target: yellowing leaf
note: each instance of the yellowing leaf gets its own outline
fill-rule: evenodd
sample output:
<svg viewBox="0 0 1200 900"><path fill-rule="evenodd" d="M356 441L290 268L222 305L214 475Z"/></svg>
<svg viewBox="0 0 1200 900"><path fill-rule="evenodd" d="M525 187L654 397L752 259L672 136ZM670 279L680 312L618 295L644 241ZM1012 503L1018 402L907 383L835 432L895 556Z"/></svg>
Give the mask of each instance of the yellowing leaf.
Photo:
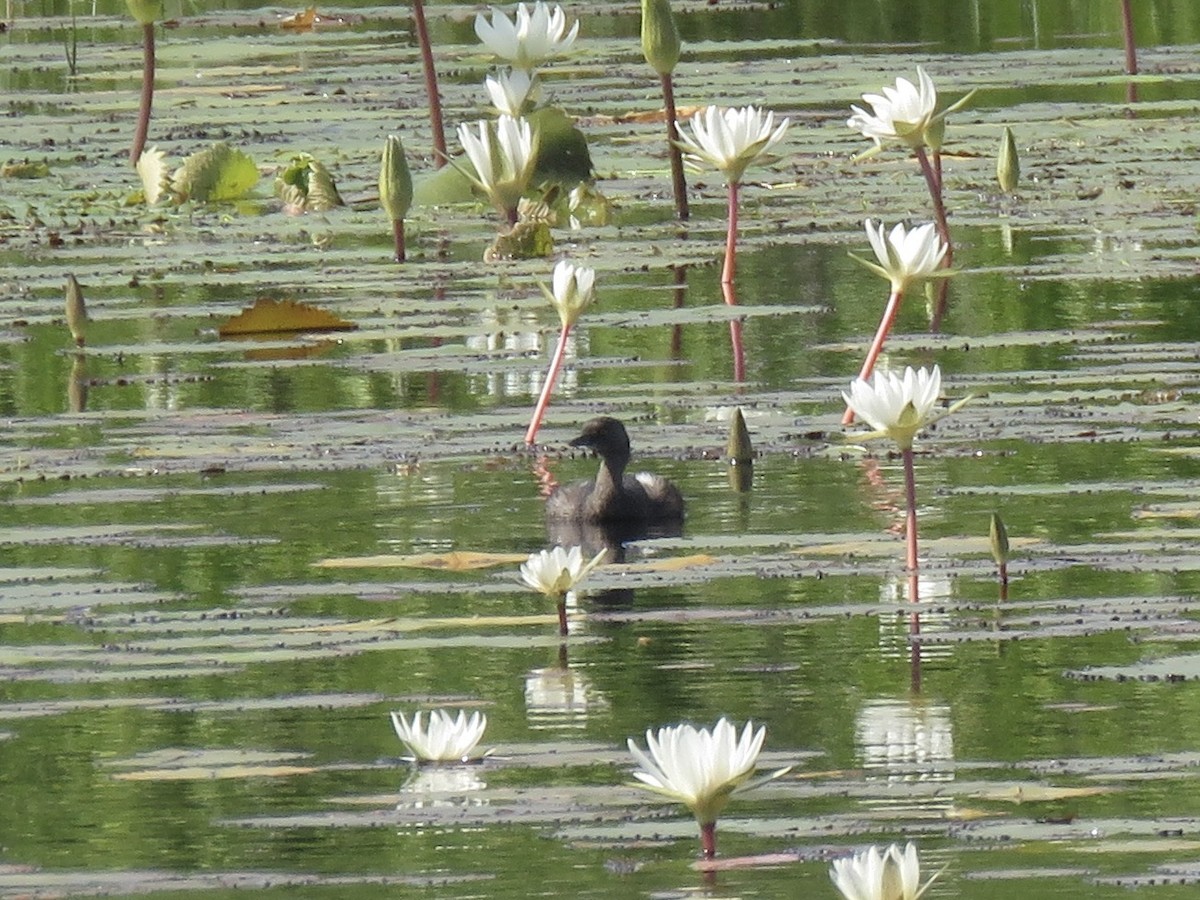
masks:
<svg viewBox="0 0 1200 900"><path fill-rule="evenodd" d="M114 780L127 781L170 781L224 779L240 779L258 777L285 777L310 774L317 770L312 767L283 765L268 766L250 765L235 765L233 766L199 766L179 768L149 769L116 773L111 776Z"/></svg>
<svg viewBox="0 0 1200 900"><path fill-rule="evenodd" d="M1035 784L1000 785L973 793L971 796L976 799L1004 802L1022 803L1031 802L1044 802L1093 796L1111 793L1113 789L1100 787L1063 787Z"/></svg>
<svg viewBox="0 0 1200 900"><path fill-rule="evenodd" d="M636 572L656 572L677 571L714 564L718 562L717 558L707 554L696 554L688 556L658 559L630 564L625 567L625 571Z"/></svg>
<svg viewBox="0 0 1200 900"><path fill-rule="evenodd" d="M219 327L218 333L223 338L237 335L345 330L353 330L358 326L319 308L289 300L276 300L260 297L251 308L244 310Z"/></svg>
<svg viewBox="0 0 1200 900"><path fill-rule="evenodd" d="M387 568L394 567L423 568L450 571L463 571L524 562L529 558L526 554L508 554L465 551L451 551L443 554L381 555L362 557L331 558L318 561L313 565L324 568Z"/></svg>
<svg viewBox="0 0 1200 900"><path fill-rule="evenodd" d="M259 179L257 167L249 156L223 142L218 142L188 157L172 177L172 188L181 201L216 202L240 199L252 189Z"/></svg>
<svg viewBox="0 0 1200 900"><path fill-rule="evenodd" d="M281 20L279 24L282 29L301 31L312 29L318 17L315 6L308 8L301 12L296 13Z"/></svg>

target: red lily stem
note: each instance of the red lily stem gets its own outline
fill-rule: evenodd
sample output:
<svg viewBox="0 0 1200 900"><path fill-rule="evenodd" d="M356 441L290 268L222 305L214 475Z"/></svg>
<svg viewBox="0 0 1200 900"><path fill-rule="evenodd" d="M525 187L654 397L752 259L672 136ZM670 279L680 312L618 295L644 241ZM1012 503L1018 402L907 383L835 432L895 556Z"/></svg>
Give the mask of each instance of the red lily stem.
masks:
<svg viewBox="0 0 1200 900"><path fill-rule="evenodd" d="M422 0L412 0L414 24L422 59L426 91L430 114L435 168L439 168L445 165L448 159L442 111L435 67Z"/></svg>
<svg viewBox="0 0 1200 900"><path fill-rule="evenodd" d="M519 222L519 213L518 208L515 206L505 210L505 217L510 230Z"/></svg>
<svg viewBox="0 0 1200 900"><path fill-rule="evenodd" d="M905 483L906 505L906 565L911 580L910 587L910 602L918 602L915 578L918 570L918 544L914 454L911 446L902 450Z"/></svg>
<svg viewBox="0 0 1200 900"><path fill-rule="evenodd" d="M733 284L736 272L736 249L738 226L739 183L735 181L730 183L728 187L728 224L726 249L722 274L722 284Z"/></svg>
<svg viewBox="0 0 1200 900"><path fill-rule="evenodd" d="M136 166L146 144L154 91L155 69L156 65L154 23L143 24L143 70L139 114L134 137L130 152L130 164Z"/></svg>
<svg viewBox="0 0 1200 900"><path fill-rule="evenodd" d="M403 218L393 219L393 228L395 251L395 260L398 262L405 262L406 258L405 235L405 227Z"/></svg>
<svg viewBox="0 0 1200 900"><path fill-rule="evenodd" d="M1134 75L1138 74L1137 50L1136 46L1133 21L1130 0L1120 0L1125 56L1125 74Z"/></svg>
<svg viewBox="0 0 1200 900"><path fill-rule="evenodd" d="M716 852L716 821L706 823L702 823L700 826L702 850L702 855L704 859L711 859L715 858Z"/></svg>
<svg viewBox="0 0 1200 900"><path fill-rule="evenodd" d="M525 444L533 445L552 392L564 356L571 325L564 325L560 333L557 345L555 350L525 438Z"/></svg>
<svg viewBox="0 0 1200 900"><path fill-rule="evenodd" d="M999 571L1000 587L999 599L1003 602L1008 601L1008 588L1009 582L1006 562L1001 562L998 567Z"/></svg>
<svg viewBox="0 0 1200 900"><path fill-rule="evenodd" d="M679 136L676 120L676 110L672 74L668 72L661 75L661 79L667 128L668 147L673 189L675 197L677 216L680 221L688 221L690 213L687 192L687 185L684 172L681 152L677 144Z"/></svg>
<svg viewBox="0 0 1200 900"><path fill-rule="evenodd" d="M922 664L919 613L913 611L910 616L909 632L910 642L910 691L914 694L919 694L921 690L922 678ZM916 591L917 576L915 574L910 577L910 594L915 597Z"/></svg>
<svg viewBox="0 0 1200 900"><path fill-rule="evenodd" d="M894 289L890 293L884 312L859 374L859 379L868 379L873 371L875 364L893 324L902 298L903 291ZM855 417L853 410L847 407L842 420L842 425L846 426L854 423Z"/></svg>
<svg viewBox="0 0 1200 900"><path fill-rule="evenodd" d="M560 595L557 600L557 609L559 625L559 635L565 637L568 635L568 628L567 613L565 595Z"/></svg>
<svg viewBox="0 0 1200 900"><path fill-rule="evenodd" d="M934 209L936 227L940 238L947 248L942 261L942 268L949 268L953 261L953 249L943 197L943 184L941 174L941 160L940 153L935 151L932 165L924 147L917 147L915 153L929 190ZM949 283L944 279L938 289L938 298L931 318L930 331L935 334L940 331L940 326L946 310Z"/></svg>

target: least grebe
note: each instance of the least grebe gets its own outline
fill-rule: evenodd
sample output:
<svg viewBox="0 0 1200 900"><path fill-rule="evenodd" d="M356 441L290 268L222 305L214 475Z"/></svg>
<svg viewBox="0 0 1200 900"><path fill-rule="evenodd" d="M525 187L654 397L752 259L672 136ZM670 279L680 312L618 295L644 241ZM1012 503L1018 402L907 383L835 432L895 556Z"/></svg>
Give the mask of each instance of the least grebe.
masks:
<svg viewBox="0 0 1200 900"><path fill-rule="evenodd" d="M590 448L602 458L597 478L557 488L547 499L547 517L552 520L566 520L597 523L626 523L633 525L683 520L684 501L677 487L665 478L648 473L624 474L631 457L630 442L625 427L617 419L602 416L590 420L584 425L581 435L570 442L570 446Z"/></svg>

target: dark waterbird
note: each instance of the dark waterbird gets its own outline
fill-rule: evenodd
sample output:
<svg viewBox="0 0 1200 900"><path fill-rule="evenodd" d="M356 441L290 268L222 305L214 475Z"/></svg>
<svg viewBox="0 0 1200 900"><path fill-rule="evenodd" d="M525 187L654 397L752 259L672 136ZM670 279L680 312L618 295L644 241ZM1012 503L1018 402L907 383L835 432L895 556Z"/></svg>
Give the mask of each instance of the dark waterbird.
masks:
<svg viewBox="0 0 1200 900"><path fill-rule="evenodd" d="M682 522L685 504L678 488L664 477L648 473L625 474L631 455L629 438L623 423L611 417L596 417L585 423L581 435L570 442L570 446L593 449L602 459L596 478L560 487L548 497L546 510L549 521L621 526L636 530Z"/></svg>

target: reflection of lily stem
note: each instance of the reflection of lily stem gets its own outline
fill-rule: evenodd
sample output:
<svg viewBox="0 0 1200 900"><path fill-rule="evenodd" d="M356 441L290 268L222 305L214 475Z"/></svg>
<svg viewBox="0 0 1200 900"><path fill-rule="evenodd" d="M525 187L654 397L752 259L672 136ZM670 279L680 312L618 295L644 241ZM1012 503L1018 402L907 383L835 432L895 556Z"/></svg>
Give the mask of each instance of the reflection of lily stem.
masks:
<svg viewBox="0 0 1200 900"><path fill-rule="evenodd" d="M1130 0L1120 0L1125 54L1125 71L1129 76L1138 74L1137 50L1136 46Z"/></svg>
<svg viewBox="0 0 1200 900"><path fill-rule="evenodd" d="M564 356L571 325L564 325L560 333L557 345L555 350L525 438L525 444L530 445L535 443L537 434L554 386ZM565 610L561 614L565 616Z"/></svg>
<svg viewBox="0 0 1200 900"><path fill-rule="evenodd" d="M679 137L677 126L672 74L668 72L661 75L662 88L664 97L664 109L666 120L670 165L678 220L687 221L690 214L687 193L687 186L684 172L681 152L677 144Z"/></svg>
<svg viewBox="0 0 1200 900"><path fill-rule="evenodd" d="M745 356L743 336L743 324L741 319L732 319L730 323L730 332L733 361L733 381L739 385L745 381Z"/></svg>
<svg viewBox="0 0 1200 900"><path fill-rule="evenodd" d="M859 379L868 380L872 374L875 364L893 324L902 298L902 291L893 289L890 293L884 312L859 374ZM847 405L842 421L843 427L854 423L855 417L853 410Z"/></svg>
<svg viewBox="0 0 1200 900"><path fill-rule="evenodd" d="M711 859L715 858L716 852L716 821L705 823L701 823L700 827L703 859Z"/></svg>
<svg viewBox="0 0 1200 900"><path fill-rule="evenodd" d="M924 147L917 147L915 153L928 187L934 209L937 231L946 248L942 263L942 268L949 268L953 261L953 250L944 203L940 153L935 150L932 164ZM940 332L940 325L946 309L949 284L944 278L938 286L938 296L931 319L930 332L935 333Z"/></svg>
<svg viewBox="0 0 1200 900"><path fill-rule="evenodd" d="M728 186L728 226L725 256L722 274L722 284L733 284L736 272L736 248L738 224L739 182L731 181Z"/></svg>
<svg viewBox="0 0 1200 900"><path fill-rule="evenodd" d="M914 455L913 448L910 446L902 450L905 483L906 503L906 543L907 547L906 564L910 577L915 582L915 576L918 569L918 546L916 497ZM910 601L917 602L918 598L914 587Z"/></svg>
<svg viewBox="0 0 1200 900"><path fill-rule="evenodd" d="M155 45L154 22L143 24L143 76L139 114L134 138L130 153L130 163L136 165L144 149L147 138L153 98L155 73Z"/></svg>
<svg viewBox="0 0 1200 900"><path fill-rule="evenodd" d="M557 609L559 625L559 635L563 637L567 637L569 632L568 627L566 601L566 594L560 594L557 599ZM565 644L560 646L565 648Z"/></svg>
<svg viewBox="0 0 1200 900"><path fill-rule="evenodd" d="M404 262L406 259L405 234L405 229L404 218L393 219L393 229L395 248L395 258L397 262Z"/></svg>
<svg viewBox="0 0 1200 900"><path fill-rule="evenodd" d="M446 164L448 158L437 78L423 5L423 0L412 0L414 25L421 54L431 123L435 167L440 168Z"/></svg>

